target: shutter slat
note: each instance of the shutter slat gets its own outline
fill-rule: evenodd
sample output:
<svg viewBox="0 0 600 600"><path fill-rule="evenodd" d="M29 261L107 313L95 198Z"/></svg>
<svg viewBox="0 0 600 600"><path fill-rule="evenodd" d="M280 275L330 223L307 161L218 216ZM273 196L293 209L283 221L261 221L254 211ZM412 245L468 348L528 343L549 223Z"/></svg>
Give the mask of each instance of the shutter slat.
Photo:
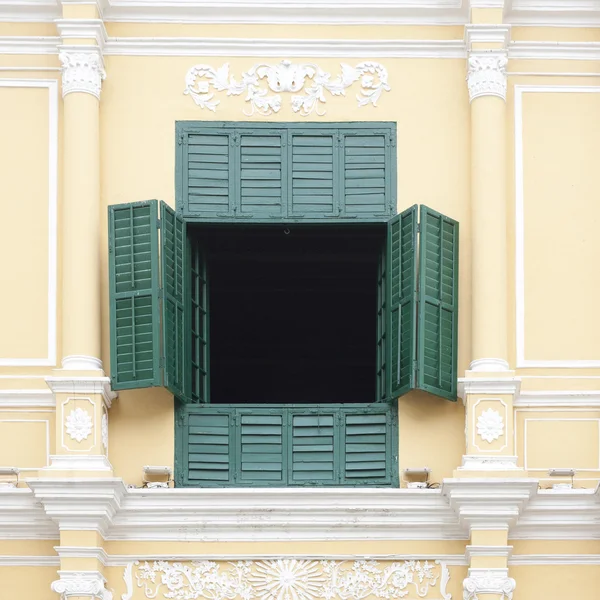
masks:
<svg viewBox="0 0 600 600"><path fill-rule="evenodd" d="M292 411L291 420L291 483L305 482L315 480L321 483L335 483L338 478L335 468L336 463L339 459L335 450L339 433L336 429L334 414L303 415Z"/></svg>

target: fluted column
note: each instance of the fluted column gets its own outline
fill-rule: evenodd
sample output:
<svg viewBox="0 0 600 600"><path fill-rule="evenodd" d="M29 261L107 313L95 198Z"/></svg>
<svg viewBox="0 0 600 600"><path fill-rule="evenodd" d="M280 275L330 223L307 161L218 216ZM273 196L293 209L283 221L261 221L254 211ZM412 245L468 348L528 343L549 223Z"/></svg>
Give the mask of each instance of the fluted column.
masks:
<svg viewBox="0 0 600 600"><path fill-rule="evenodd" d="M507 290L506 173L506 110L505 103L507 83L506 72L507 59L506 52L490 50L483 52L471 52L468 61L468 87L471 105L471 199L472 221L472 357L471 370L491 372L508 370L507 335Z"/></svg>
<svg viewBox="0 0 600 600"><path fill-rule="evenodd" d="M100 341L100 242L99 237L100 197L99 114L99 101L102 81L105 76L101 54L96 46L63 46L59 54L62 67L62 91L64 102L64 184L62 213L63 329L63 368L69 370L97 370L102 369Z"/></svg>

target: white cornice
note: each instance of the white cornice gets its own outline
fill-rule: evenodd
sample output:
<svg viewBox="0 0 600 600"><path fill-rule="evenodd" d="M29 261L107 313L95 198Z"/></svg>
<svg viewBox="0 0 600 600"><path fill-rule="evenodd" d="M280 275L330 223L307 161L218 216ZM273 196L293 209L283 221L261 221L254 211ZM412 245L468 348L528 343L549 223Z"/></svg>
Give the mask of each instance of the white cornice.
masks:
<svg viewBox="0 0 600 600"><path fill-rule="evenodd" d="M65 376L54 376L44 378L53 393L70 393L93 394L101 394L106 405L109 409L118 394L112 391L110 385L110 378L106 377L87 377Z"/></svg>
<svg viewBox="0 0 600 600"><path fill-rule="evenodd" d="M93 39L101 51L103 49L108 36L107 35L104 23L101 19L56 19L55 23L63 44L69 44L71 39Z"/></svg>
<svg viewBox="0 0 600 600"><path fill-rule="evenodd" d="M104 549L100 547L67 546L55 546L54 549L60 558L91 558L99 561L105 567L108 561L108 556Z"/></svg>
<svg viewBox="0 0 600 600"><path fill-rule="evenodd" d="M520 392L521 379L517 377L466 377L458 379L458 395L464 400L467 394L509 394L518 397Z"/></svg>
<svg viewBox="0 0 600 600"><path fill-rule="evenodd" d="M0 36L0 54L12 54L23 55L34 54L39 55L54 54L58 54L58 45L60 41L59 37L47 36Z"/></svg>
<svg viewBox="0 0 600 600"><path fill-rule="evenodd" d="M505 0L504 21L516 25L549 26L576 27L594 27L600 25L600 6L596 0Z"/></svg>
<svg viewBox="0 0 600 600"><path fill-rule="evenodd" d="M550 60L600 60L600 42L522 42L512 42L509 47L509 59Z"/></svg>
<svg viewBox="0 0 600 600"><path fill-rule="evenodd" d="M600 390L572 390L570 391L522 391L513 404L514 408L541 407L547 408L558 407L585 407L596 408L600 407Z"/></svg>
<svg viewBox="0 0 600 600"><path fill-rule="evenodd" d="M0 491L0 539L58 539L59 534L57 525L47 516L41 504L35 500L34 495L30 489L2 487Z"/></svg>
<svg viewBox="0 0 600 600"><path fill-rule="evenodd" d="M56 405L54 396L50 390L36 389L9 389L7 390L0 390L0 408L26 408L37 407L44 408L53 407Z"/></svg>
<svg viewBox="0 0 600 600"><path fill-rule="evenodd" d="M600 565L600 554L533 554L529 555L513 555L509 560L507 565L511 566L550 565Z"/></svg>

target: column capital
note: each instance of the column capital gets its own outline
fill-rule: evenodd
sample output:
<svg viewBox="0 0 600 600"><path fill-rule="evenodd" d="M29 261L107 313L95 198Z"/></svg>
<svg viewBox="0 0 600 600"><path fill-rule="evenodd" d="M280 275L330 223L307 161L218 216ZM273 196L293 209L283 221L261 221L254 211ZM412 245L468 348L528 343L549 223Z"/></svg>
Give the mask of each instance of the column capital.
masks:
<svg viewBox="0 0 600 600"><path fill-rule="evenodd" d="M496 96L506 100L507 80L506 67L508 63L507 52L503 50L498 51L470 52L468 59L468 68L467 79L470 102L482 96Z"/></svg>
<svg viewBox="0 0 600 600"><path fill-rule="evenodd" d="M463 600L477 600L479 594L493 594L498 596L498 600L512 600L514 591L516 587L515 579L508 577L508 568L492 568L488 569L470 568L468 574L469 575L463 582Z"/></svg>
<svg viewBox="0 0 600 600"><path fill-rule="evenodd" d="M72 597L80 598L85 597L94 600L112 600L113 594L105 588L105 579L101 573L97 571L70 571L60 570L58 572L60 579L51 583L51 590L61 595L61 600L67 600Z"/></svg>
<svg viewBox="0 0 600 600"><path fill-rule="evenodd" d="M102 55L98 46L63 46L59 51L59 59L61 63L62 83L62 94L63 98L70 93L77 92L88 93L100 99L100 95L102 82L106 77Z"/></svg>

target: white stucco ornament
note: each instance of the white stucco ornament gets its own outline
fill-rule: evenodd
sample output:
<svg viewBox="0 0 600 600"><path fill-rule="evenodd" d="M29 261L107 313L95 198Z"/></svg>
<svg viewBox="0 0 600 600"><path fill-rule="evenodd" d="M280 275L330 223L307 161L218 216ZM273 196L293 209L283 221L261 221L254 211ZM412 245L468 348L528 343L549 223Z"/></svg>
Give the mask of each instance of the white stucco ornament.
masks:
<svg viewBox="0 0 600 600"><path fill-rule="evenodd" d="M70 93L77 92L90 93L99 99L100 95L102 82L106 77L106 73L103 67L103 63L101 55L97 52L93 51L83 52L61 50L59 53L59 59L62 66L61 70L62 76L62 93L63 97Z"/></svg>
<svg viewBox="0 0 600 600"><path fill-rule="evenodd" d="M498 53L471 53L468 59L468 70L467 79L470 101L482 96L490 95L499 97L506 100L507 78L506 68L508 61L505 51Z"/></svg>
<svg viewBox="0 0 600 600"><path fill-rule="evenodd" d="M101 436L102 444L105 450L109 449L108 448L108 416L105 411L102 416L101 423Z"/></svg>
<svg viewBox="0 0 600 600"><path fill-rule="evenodd" d="M516 581L512 578L508 577L506 569L488 570L480 570L470 569L468 578L463 581L463 600L478 600L478 594L492 594L500 600L512 600L514 591L516 587Z"/></svg>
<svg viewBox="0 0 600 600"><path fill-rule="evenodd" d="M85 439L91 434L93 426L92 419L87 411L81 408L74 408L66 418L65 425L67 433L73 440L80 442Z"/></svg>
<svg viewBox="0 0 600 600"><path fill-rule="evenodd" d="M89 598L95 600L113 600L113 594L105 588L105 582L104 578L100 573L92 571L81 572L69 571L60 571L60 579L51 583L51 590L56 593L60 594L61 600L67 600L74 597L81 598Z"/></svg>
<svg viewBox="0 0 600 600"><path fill-rule="evenodd" d="M370 104L375 106L383 91L390 91L387 71L380 63L368 61L360 63L354 67L341 63L341 74L334 77L314 63L293 63L287 59L277 64L259 63L242 74L240 81L230 74L228 62L218 68L203 64L196 65L188 70L186 77L186 88L183 93L190 96L199 107L215 111L220 101L215 98L215 92L226 92L226 96L237 96L245 94L245 100L250 104L249 111L244 111L245 116L252 116L255 112L265 117L280 111L282 104L281 93L292 93L291 104L292 110L302 116L308 116L314 112L321 117L325 112L321 106L327 101L326 92L334 96L345 96L346 90L356 82L361 82L357 96L358 106Z"/></svg>
<svg viewBox="0 0 600 600"><path fill-rule="evenodd" d="M260 600L362 600L368 597L387 598L417 597L421 598L434 597L438 600L451 600L451 595L445 591L450 576L447 567L439 561L423 561L413 560L389 563L387 567L374 560L339 561L298 558L283 558L274 560L246 560L219 564L211 561L198 561L187 563L160 561L128 564L124 574L127 590L121 600L132 600L135 586L142 589L146 598L164 597L174 600L223 599Z"/></svg>
<svg viewBox="0 0 600 600"><path fill-rule="evenodd" d="M503 433L504 428L503 417L496 410L489 408L481 413L477 420L477 432L481 438L489 443L491 443L499 438Z"/></svg>

